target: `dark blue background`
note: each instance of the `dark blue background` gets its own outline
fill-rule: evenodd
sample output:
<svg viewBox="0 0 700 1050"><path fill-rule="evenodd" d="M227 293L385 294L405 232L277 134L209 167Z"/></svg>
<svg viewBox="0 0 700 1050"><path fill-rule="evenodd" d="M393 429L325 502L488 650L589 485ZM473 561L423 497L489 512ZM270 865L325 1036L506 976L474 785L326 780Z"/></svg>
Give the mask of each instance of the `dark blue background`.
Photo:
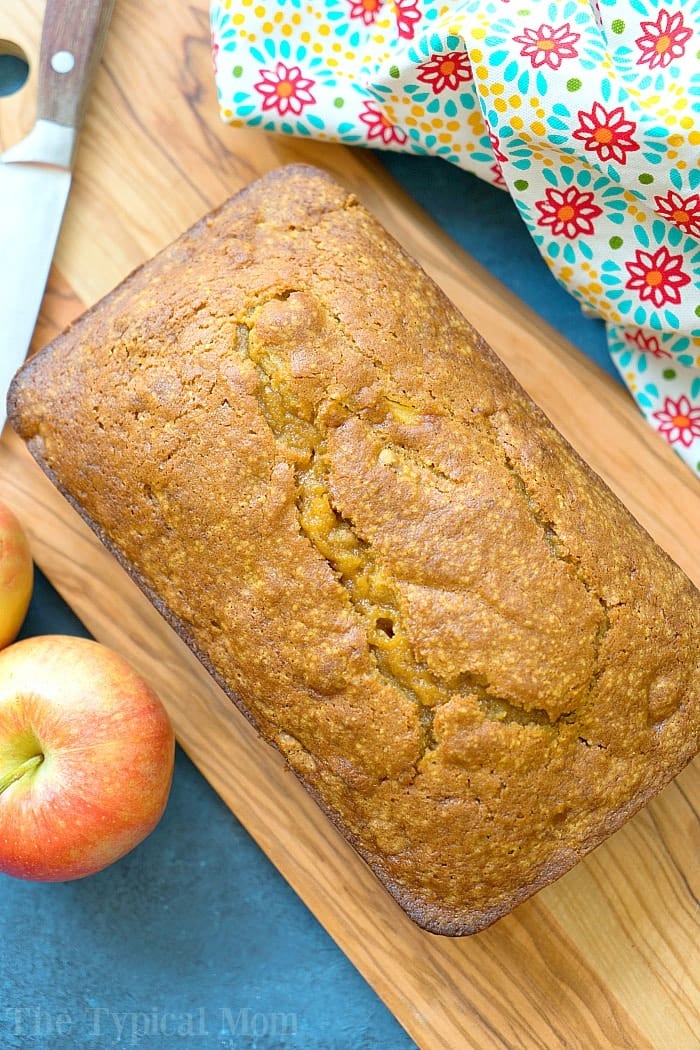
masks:
<svg viewBox="0 0 700 1050"><path fill-rule="evenodd" d="M402 1050L414 1044L233 817L182 752L178 750L172 795L163 821L149 839L120 862L95 877L73 883L36 885L0 877L0 1047L4 1050L28 1048L138 1046L147 1050L249 1048L299 1047L308 1050ZM396 155L381 155L388 169L456 240L570 340L615 375L608 360L602 323L583 317L575 301L558 286L536 252L509 196L440 161ZM86 632L45 580L40 576L23 634Z"/></svg>

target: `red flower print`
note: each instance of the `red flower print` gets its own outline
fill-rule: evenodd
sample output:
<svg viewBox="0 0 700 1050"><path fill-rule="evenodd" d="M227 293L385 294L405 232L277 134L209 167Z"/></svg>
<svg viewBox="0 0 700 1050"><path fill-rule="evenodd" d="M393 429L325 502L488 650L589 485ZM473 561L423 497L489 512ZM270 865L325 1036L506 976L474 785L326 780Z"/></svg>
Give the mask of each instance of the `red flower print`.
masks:
<svg viewBox="0 0 700 1050"><path fill-rule="evenodd" d="M492 185L500 187L507 188L507 184L503 174L503 172L500 164L497 160L489 169L492 175Z"/></svg>
<svg viewBox="0 0 700 1050"><path fill-rule="evenodd" d="M280 61L274 70L260 69L261 80L253 86L263 97L263 110L276 109L281 116L289 112L298 116L305 106L315 103L316 99L309 89L314 85L314 80L303 77L301 69L297 66L288 67Z"/></svg>
<svg viewBox="0 0 700 1050"><path fill-rule="evenodd" d="M446 89L456 90L460 84L473 80L473 74L467 52L452 52L442 56L433 54L429 60L417 66L420 71L417 75L418 80L431 86L435 95L439 94Z"/></svg>
<svg viewBox="0 0 700 1050"><path fill-rule="evenodd" d="M691 283L691 278L681 268L683 255L671 255L665 246L658 249L653 255L643 250L636 250L635 262L626 262L625 264L630 276L624 287L638 292L641 300L652 302L658 309L666 303L678 304L682 301L679 289Z"/></svg>
<svg viewBox="0 0 700 1050"><path fill-rule="evenodd" d="M368 139L381 139L385 145L397 144L402 145L407 141L407 135L401 128L393 124L378 107L377 103L367 100L364 104L364 109L360 116L360 120L368 126Z"/></svg>
<svg viewBox="0 0 700 1050"><path fill-rule="evenodd" d="M414 38L416 25L421 19L422 15L418 8L418 0L396 0L398 34L400 38L410 40Z"/></svg>
<svg viewBox="0 0 700 1050"><path fill-rule="evenodd" d="M700 194L696 193L686 198L671 190L666 197L656 196L655 201L658 215L677 226L688 234L700 238Z"/></svg>
<svg viewBox="0 0 700 1050"><path fill-rule="evenodd" d="M211 35L211 41L212 53L214 69L215 74L218 74L218 59L220 48L220 46L212 30Z"/></svg>
<svg viewBox="0 0 700 1050"><path fill-rule="evenodd" d="M350 7L349 18L362 21L367 26L372 25L375 21L382 4L382 0L347 0Z"/></svg>
<svg viewBox="0 0 700 1050"><path fill-rule="evenodd" d="M661 9L655 21L643 21L639 24L644 34L635 40L642 54L637 63L639 65L648 64L650 68L667 67L675 60L682 57L685 52L685 46L694 31L683 23L683 14L679 11L672 14L667 9Z"/></svg>
<svg viewBox="0 0 700 1050"><path fill-rule="evenodd" d="M496 160L499 164L507 163L508 158L502 151L500 147L500 140L487 123L486 127L490 142Z"/></svg>
<svg viewBox="0 0 700 1050"><path fill-rule="evenodd" d="M672 356L670 352L660 346L657 336L654 335L646 336L642 329L638 329L633 335L628 332L625 333L625 338L629 343L634 343L641 352L648 353L657 358L671 358Z"/></svg>
<svg viewBox="0 0 700 1050"><path fill-rule="evenodd" d="M686 448L690 447L695 439L700 438L700 405L693 406L686 395L681 395L676 402L667 396L663 409L653 413L653 418L659 422L658 430L667 440L670 444L679 443Z"/></svg>
<svg viewBox="0 0 700 1050"><path fill-rule="evenodd" d="M554 236L563 235L572 241L580 234L594 234L593 220L602 214L602 209L593 203L593 193L580 191L574 186L562 191L547 187L545 200L536 201L536 206L542 216L537 222L537 226L550 227Z"/></svg>
<svg viewBox="0 0 700 1050"><path fill-rule="evenodd" d="M547 66L552 69L559 69L563 59L577 57L578 53L573 45L580 39L580 34L571 31L569 21L558 27L547 24L540 25L538 29L525 28L522 36L515 36L513 40L524 45L520 52L522 56L530 58L533 68L539 69L543 66Z"/></svg>
<svg viewBox="0 0 700 1050"><path fill-rule="evenodd" d="M573 137L585 143L585 151L597 153L601 161L614 160L621 164L626 163L626 154L640 149L639 145L632 137L637 125L634 121L625 120L624 107L620 106L608 112L602 104L595 102L590 113L580 110L578 114L579 128L573 132Z"/></svg>

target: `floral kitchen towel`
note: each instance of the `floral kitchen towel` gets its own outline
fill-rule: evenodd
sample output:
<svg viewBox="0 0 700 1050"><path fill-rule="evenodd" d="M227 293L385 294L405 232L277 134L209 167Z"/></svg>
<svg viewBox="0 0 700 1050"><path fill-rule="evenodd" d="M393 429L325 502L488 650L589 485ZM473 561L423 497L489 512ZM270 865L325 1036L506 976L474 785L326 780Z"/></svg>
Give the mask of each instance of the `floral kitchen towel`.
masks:
<svg viewBox="0 0 700 1050"><path fill-rule="evenodd" d="M509 191L547 265L586 310L605 318L611 356L648 421L700 476L700 0L522 0L222 0L211 0L212 39L221 112L226 121L284 133L440 156Z"/></svg>

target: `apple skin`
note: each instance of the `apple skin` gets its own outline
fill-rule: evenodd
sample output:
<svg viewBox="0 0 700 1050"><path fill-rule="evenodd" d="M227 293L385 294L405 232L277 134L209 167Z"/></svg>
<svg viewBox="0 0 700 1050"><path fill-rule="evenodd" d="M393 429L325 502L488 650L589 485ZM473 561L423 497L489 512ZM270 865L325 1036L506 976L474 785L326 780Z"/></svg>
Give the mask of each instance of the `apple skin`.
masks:
<svg viewBox="0 0 700 1050"><path fill-rule="evenodd" d="M0 871L19 878L40 881L67 881L96 873L126 854L153 830L163 813L169 795L174 761L174 733L164 708L154 692L123 658L99 643L78 637L54 635L23 639L0 652Z"/></svg>
<svg viewBox="0 0 700 1050"><path fill-rule="evenodd" d="M16 638L28 610L33 588L33 564L28 540L20 523L12 511L5 505L0 502L0 649L4 648Z"/></svg>

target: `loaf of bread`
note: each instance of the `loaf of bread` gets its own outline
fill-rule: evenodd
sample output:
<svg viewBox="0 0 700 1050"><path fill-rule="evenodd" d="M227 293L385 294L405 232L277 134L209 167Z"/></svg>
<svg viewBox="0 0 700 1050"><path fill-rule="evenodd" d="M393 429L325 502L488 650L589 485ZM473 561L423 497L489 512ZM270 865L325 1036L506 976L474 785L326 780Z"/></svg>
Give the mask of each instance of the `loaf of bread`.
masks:
<svg viewBox="0 0 700 1050"><path fill-rule="evenodd" d="M440 290L345 190L320 171L296 165L270 174L211 214L126 281L21 370L10 391L10 419L46 472L123 564L260 733L283 753L293 770L411 918L432 932L456 936L479 931L558 876L614 831L682 769L700 747L700 594L562 438Z"/></svg>

